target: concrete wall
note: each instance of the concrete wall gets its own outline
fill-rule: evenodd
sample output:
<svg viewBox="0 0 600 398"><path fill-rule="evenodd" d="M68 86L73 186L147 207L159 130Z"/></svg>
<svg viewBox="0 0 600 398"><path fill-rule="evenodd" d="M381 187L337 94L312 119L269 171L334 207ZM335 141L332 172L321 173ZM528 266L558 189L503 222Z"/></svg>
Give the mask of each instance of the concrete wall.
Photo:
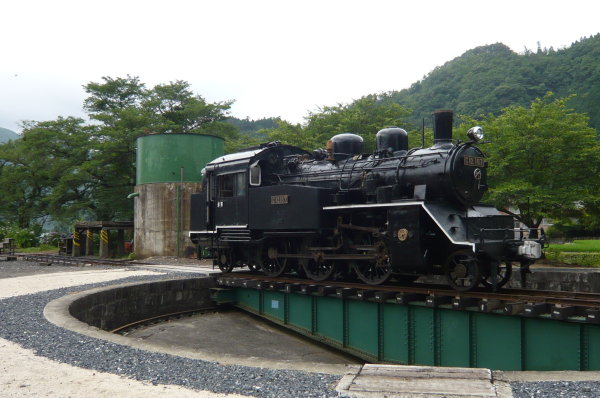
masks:
<svg viewBox="0 0 600 398"><path fill-rule="evenodd" d="M533 268L531 274L526 275L526 287L529 289L539 290L562 291L600 293L600 272L593 269L555 268L553 269L537 269ZM514 288L520 288L520 273L516 272L508 285Z"/></svg>
<svg viewBox="0 0 600 398"><path fill-rule="evenodd" d="M190 199L191 193L200 191L201 183L156 183L150 184L137 185L134 191L140 195L135 197L134 210L134 251L139 259L152 256L178 256L177 241L178 234L177 225L178 221L177 204L177 187L181 185L181 196L182 194L180 217L181 226L180 241L180 254L184 255L186 246L194 246L189 239L190 215Z"/></svg>
<svg viewBox="0 0 600 398"><path fill-rule="evenodd" d="M158 316L185 311L205 309L216 307L210 296L210 288L215 286L215 277L209 277L197 278L157 281L119 287L110 287L75 300L69 305L69 313L77 319L89 325L109 331L130 323Z"/></svg>
<svg viewBox="0 0 600 398"><path fill-rule="evenodd" d="M583 292L600 293L600 270L585 268L531 268L532 273L526 275L526 289L541 290ZM424 283L447 284L445 276L434 275L421 277L418 281ZM506 287L517 289L522 289L519 268L513 271L512 277Z"/></svg>

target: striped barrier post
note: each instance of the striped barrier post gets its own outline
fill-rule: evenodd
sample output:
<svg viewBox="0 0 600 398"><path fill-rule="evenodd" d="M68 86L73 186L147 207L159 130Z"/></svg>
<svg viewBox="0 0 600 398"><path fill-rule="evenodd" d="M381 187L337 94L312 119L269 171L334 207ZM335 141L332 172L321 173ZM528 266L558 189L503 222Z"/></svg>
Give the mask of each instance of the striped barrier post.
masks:
<svg viewBox="0 0 600 398"><path fill-rule="evenodd" d="M73 234L73 245L72 256L81 256L81 239L79 231L76 230Z"/></svg>
<svg viewBox="0 0 600 398"><path fill-rule="evenodd" d="M85 252L87 256L91 256L94 254L93 235L93 230L91 229L87 229L86 234L86 243Z"/></svg>
<svg viewBox="0 0 600 398"><path fill-rule="evenodd" d="M102 229L100 232L100 248L99 257L103 258L107 258L110 257L109 248L109 231L106 229Z"/></svg>

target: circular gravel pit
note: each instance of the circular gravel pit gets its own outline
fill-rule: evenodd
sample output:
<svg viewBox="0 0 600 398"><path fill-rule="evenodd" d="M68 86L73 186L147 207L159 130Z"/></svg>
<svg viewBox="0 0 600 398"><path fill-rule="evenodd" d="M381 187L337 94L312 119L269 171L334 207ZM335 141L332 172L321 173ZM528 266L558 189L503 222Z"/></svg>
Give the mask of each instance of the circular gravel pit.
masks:
<svg viewBox="0 0 600 398"><path fill-rule="evenodd" d="M362 363L359 359L343 354L322 345L313 343L297 334L276 326L257 317L241 311L231 310L197 314L142 327L128 330L122 334L129 338L148 343L167 352L174 348L202 354L204 358L212 358L220 362L227 360L227 362L245 363L249 365L269 367L274 364L278 366L296 367L306 362L306 368L313 370L317 367L323 369L334 369L338 365L355 364Z"/></svg>
<svg viewBox="0 0 600 398"><path fill-rule="evenodd" d="M217 362L222 364L253 366L276 369L289 369L341 375L347 371L347 365L362 363L355 358L345 355L241 311L221 311L210 299L210 288L215 286L213 277L186 278L127 284L89 290L60 298L49 303L44 310L45 318L59 326L93 337L149 351ZM127 336L109 332L122 326L164 315L182 311L199 311L194 315L128 330Z"/></svg>

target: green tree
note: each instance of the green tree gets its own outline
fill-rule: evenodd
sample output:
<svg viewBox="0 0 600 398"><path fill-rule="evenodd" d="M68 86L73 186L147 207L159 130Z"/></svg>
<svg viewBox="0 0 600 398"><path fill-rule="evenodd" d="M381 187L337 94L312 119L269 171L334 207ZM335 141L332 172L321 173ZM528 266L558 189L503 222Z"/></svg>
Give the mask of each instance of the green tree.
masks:
<svg viewBox="0 0 600 398"><path fill-rule="evenodd" d="M70 222L74 219L88 219L109 220L132 219L132 201L127 199L135 184L135 146L137 137L150 133L201 133L217 135L226 138L226 148L232 151L249 144L252 140L241 137L236 127L224 121L232 101L208 103L201 96L194 94L187 82L177 81L148 88L136 77L128 76L124 78L104 77L101 82L90 82L84 88L88 95L84 102L84 108L94 123L86 124L82 119L65 118L44 122L27 122L21 139L0 145L0 183L6 187L0 207L0 222L13 223L23 228L42 223L49 215L56 221Z"/></svg>
<svg viewBox="0 0 600 398"><path fill-rule="evenodd" d="M162 133L199 133L212 123L224 120L233 102L229 101L213 103L207 103L200 95L195 95L191 90L189 83L179 80L168 84L158 85L146 93L148 98L142 103L142 107L153 117L153 130Z"/></svg>
<svg viewBox="0 0 600 398"><path fill-rule="evenodd" d="M323 146L323 143L317 144L315 138L310 135L302 125L288 122L284 120L277 120L277 127L273 129L267 129L259 130L259 133L262 133L268 137L272 141L279 141L286 144L296 146L308 150L312 150L319 146Z"/></svg>
<svg viewBox="0 0 600 398"><path fill-rule="evenodd" d="M487 197L499 208L513 215L529 227L537 229L545 216L560 219L577 213L586 200L592 200L596 195L598 179L599 147L594 129L589 127L587 116L573 111L566 106L567 99L554 99L552 93L548 94L542 98L535 100L530 107L514 106L504 109L501 115L489 118L484 124L490 144L484 148L489 158L489 184L491 188Z"/></svg>
<svg viewBox="0 0 600 398"><path fill-rule="evenodd" d="M81 168L89 177L94 187L94 192L89 205L96 218L104 220L128 219L132 217L132 203L126 196L132 192L135 184L135 146L137 138L147 133L200 133L217 135L226 139L226 149L233 150L244 145L236 128L223 122L233 101L208 103L200 96L194 94L188 82L178 81L157 85L149 89L135 77L128 76L124 78L104 77L101 83L92 82L86 85L85 89L89 96L83 103L91 118L101 123L93 133L94 151Z"/></svg>
<svg viewBox="0 0 600 398"><path fill-rule="evenodd" d="M35 224L42 224L49 213L57 220L77 211L75 204L84 201L91 190L86 176L81 174L80 166L87 161L90 148L90 137L94 127L84 125L84 120L77 118L64 118L60 117L56 120L45 122L25 122L21 139L12 141L0 146L0 185L12 188L4 190L0 210L3 220L15 223L23 229Z"/></svg>
<svg viewBox="0 0 600 398"><path fill-rule="evenodd" d="M392 101L388 94L381 94L377 95L369 95L356 100L349 104L339 104L335 106L327 106L320 108L318 112L311 112L306 118L307 122L304 126L292 124L284 121L280 121L277 128L268 133L270 140L277 140L310 150L319 147L324 147L326 143L332 136L342 133L354 133L362 136L365 142L365 151L371 151L375 149L375 134L381 129L388 126L398 126L407 125L405 118L410 114L409 110Z"/></svg>

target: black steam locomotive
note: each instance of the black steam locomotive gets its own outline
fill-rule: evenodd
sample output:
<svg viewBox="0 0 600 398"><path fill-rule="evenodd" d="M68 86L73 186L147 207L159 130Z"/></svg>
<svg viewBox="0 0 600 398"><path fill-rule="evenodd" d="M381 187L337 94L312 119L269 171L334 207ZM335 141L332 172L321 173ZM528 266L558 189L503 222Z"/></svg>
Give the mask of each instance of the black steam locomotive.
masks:
<svg viewBox="0 0 600 398"><path fill-rule="evenodd" d="M434 145L429 148L408 149L408 132L398 127L385 128L376 134L377 150L372 154L363 154L361 137L353 134L338 134L328 142L327 149L308 152L293 146L271 143L216 158L205 167L204 192L192 195L190 239L210 253L215 265L226 273L237 267L247 267L273 277L292 272L320 281L336 278L358 278L367 284L381 284L392 278L401 281L415 281L420 275L445 274L451 287L464 292L481 284L495 289L505 284L511 278L512 262L519 262L525 268L541 255L543 243L542 238L524 238L529 231L514 229L514 218L479 202L487 188L486 175L487 163L483 154L474 144L484 136L480 127L469 129L469 141L453 143L452 138L452 111L434 111Z"/></svg>

